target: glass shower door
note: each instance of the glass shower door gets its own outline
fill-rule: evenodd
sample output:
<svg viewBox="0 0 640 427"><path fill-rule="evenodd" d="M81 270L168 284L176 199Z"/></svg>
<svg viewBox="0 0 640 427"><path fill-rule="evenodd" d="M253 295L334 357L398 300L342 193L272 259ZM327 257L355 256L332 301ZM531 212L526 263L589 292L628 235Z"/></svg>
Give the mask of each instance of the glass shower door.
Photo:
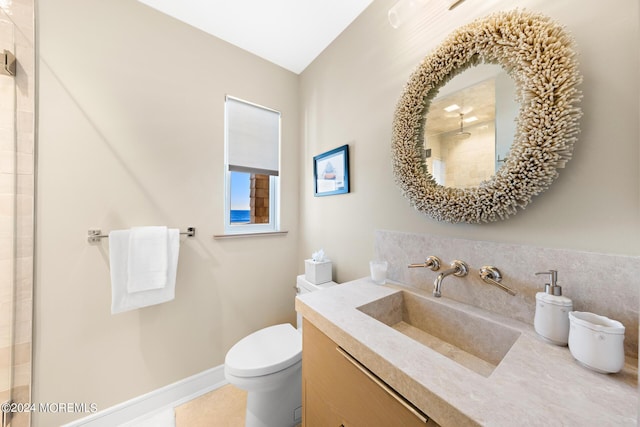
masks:
<svg viewBox="0 0 640 427"><path fill-rule="evenodd" d="M0 403L12 401L13 377L15 298L16 219L16 84L15 79L5 64L11 62L15 48L15 27L11 19L0 8L0 76ZM3 411L0 425L3 427L10 422Z"/></svg>

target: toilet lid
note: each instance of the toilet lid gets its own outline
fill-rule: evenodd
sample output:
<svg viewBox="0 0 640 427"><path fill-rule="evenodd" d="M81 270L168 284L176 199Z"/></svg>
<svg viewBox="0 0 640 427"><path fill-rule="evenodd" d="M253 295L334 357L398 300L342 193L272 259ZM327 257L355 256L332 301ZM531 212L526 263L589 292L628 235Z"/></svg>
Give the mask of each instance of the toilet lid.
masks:
<svg viewBox="0 0 640 427"><path fill-rule="evenodd" d="M302 348L301 334L290 324L281 324L262 329L247 336L234 345L228 352L225 358L225 368L229 374L240 377L251 377L271 374L285 369L301 360Z"/></svg>

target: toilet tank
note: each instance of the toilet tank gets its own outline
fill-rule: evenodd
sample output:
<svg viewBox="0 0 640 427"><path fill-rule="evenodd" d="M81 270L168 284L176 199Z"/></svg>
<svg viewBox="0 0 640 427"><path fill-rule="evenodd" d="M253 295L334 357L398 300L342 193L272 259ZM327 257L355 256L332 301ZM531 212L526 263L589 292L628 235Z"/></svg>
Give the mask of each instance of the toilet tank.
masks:
<svg viewBox="0 0 640 427"><path fill-rule="evenodd" d="M296 295L304 294L305 293L318 291L337 285L337 283L332 281L319 284L314 284L310 282L305 279L305 275L299 275L296 279ZM298 312L297 317L297 329L300 330L302 329L302 317Z"/></svg>

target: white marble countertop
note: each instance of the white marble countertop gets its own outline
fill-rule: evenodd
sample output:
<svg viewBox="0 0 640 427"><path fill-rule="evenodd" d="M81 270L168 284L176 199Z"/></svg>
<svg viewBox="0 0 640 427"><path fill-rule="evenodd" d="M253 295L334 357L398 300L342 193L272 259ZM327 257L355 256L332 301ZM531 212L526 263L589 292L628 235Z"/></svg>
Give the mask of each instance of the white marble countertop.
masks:
<svg viewBox="0 0 640 427"><path fill-rule="evenodd" d="M622 372L610 375L600 374L581 366L574 360L567 347L559 347L548 343L538 336L530 325L442 297L436 301L500 323L518 331L520 335L504 358L487 378L467 368L363 313L356 308L396 292L400 289L395 285L376 285L367 277L321 291L299 295L296 299L296 310L323 332L406 398L444 427L473 425L492 426L636 426L638 413L637 360L629 360ZM434 298L416 288L401 288L414 293Z"/></svg>

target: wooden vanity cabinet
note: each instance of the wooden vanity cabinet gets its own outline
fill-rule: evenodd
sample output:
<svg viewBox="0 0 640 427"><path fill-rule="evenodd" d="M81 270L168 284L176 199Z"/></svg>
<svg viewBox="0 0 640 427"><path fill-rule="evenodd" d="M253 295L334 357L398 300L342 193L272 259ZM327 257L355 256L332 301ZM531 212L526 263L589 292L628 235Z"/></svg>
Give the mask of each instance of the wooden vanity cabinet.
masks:
<svg viewBox="0 0 640 427"><path fill-rule="evenodd" d="M333 341L305 319L303 325L303 365L302 369L303 409L303 427L377 427L400 426L404 427L421 426L438 426L435 422L429 419L342 349Z"/></svg>

